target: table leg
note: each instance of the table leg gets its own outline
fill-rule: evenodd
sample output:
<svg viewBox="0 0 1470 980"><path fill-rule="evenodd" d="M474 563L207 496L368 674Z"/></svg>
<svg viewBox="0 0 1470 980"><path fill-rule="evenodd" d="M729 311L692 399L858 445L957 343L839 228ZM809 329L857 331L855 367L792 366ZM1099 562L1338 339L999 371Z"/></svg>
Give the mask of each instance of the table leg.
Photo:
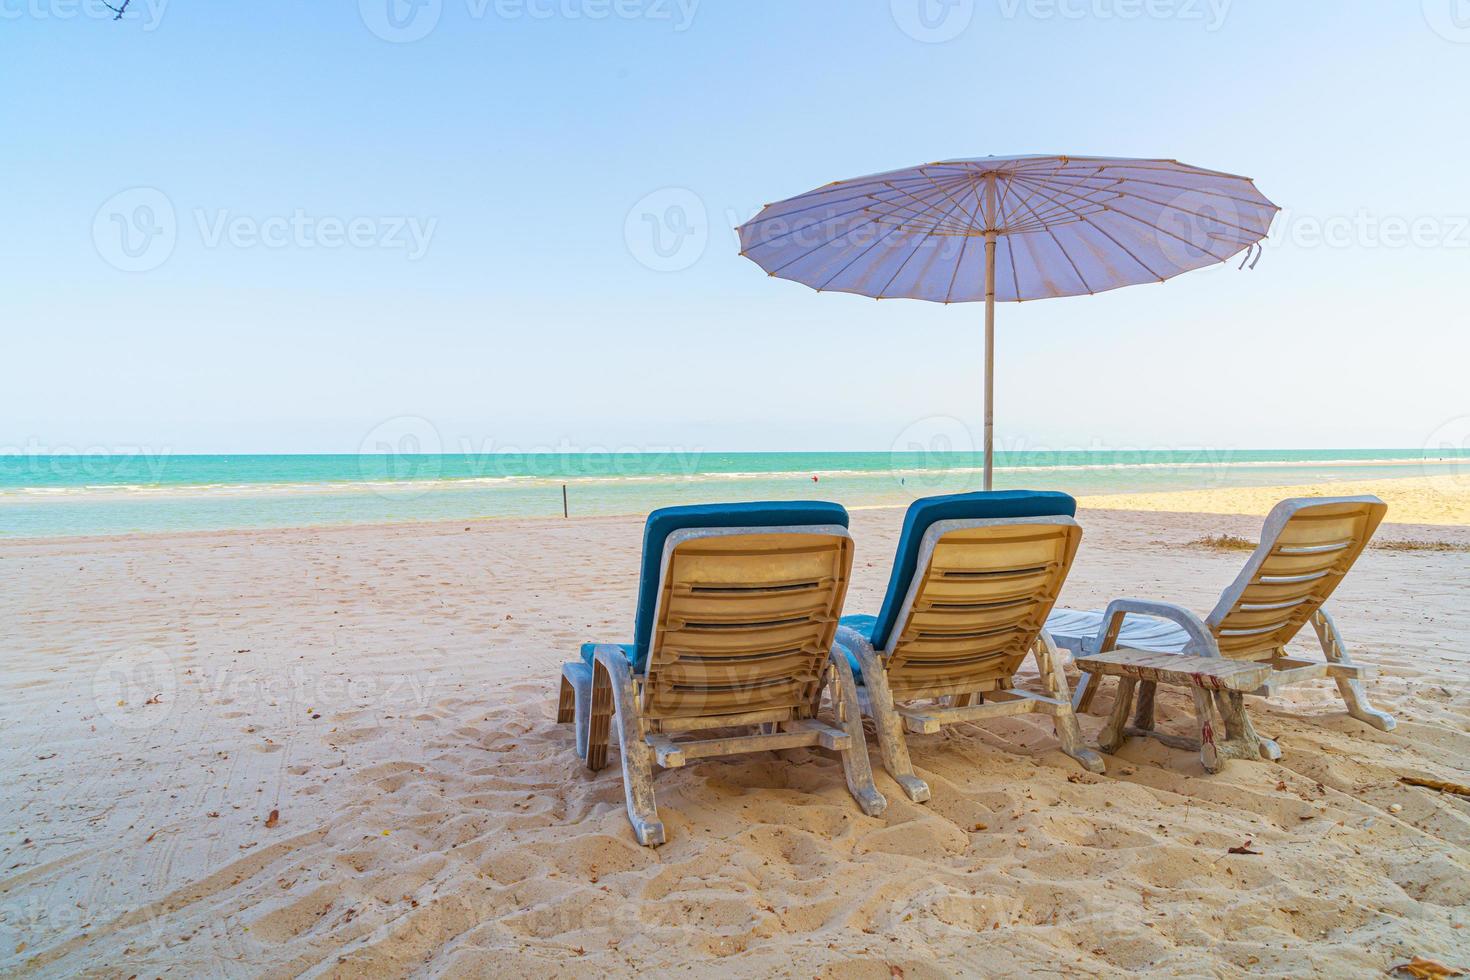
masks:
<svg viewBox="0 0 1470 980"><path fill-rule="evenodd" d="M1216 742L1217 733L1214 726L1213 707L1210 692L1197 685L1191 685L1200 733L1200 752L1202 764L1207 773L1219 772L1225 761L1218 750Z"/></svg>
<svg viewBox="0 0 1470 980"><path fill-rule="evenodd" d="M1242 692L1221 691L1215 693L1215 700L1226 728L1227 736L1238 754L1232 753L1234 757L1249 759L1261 758L1274 761L1281 757L1281 751L1275 742L1261 737L1255 730L1245 707Z"/></svg>
<svg viewBox="0 0 1470 980"><path fill-rule="evenodd" d="M1136 709L1134 717L1133 726L1141 731L1152 732L1155 726L1155 719L1154 710L1157 682L1145 680L1141 682L1138 689Z"/></svg>

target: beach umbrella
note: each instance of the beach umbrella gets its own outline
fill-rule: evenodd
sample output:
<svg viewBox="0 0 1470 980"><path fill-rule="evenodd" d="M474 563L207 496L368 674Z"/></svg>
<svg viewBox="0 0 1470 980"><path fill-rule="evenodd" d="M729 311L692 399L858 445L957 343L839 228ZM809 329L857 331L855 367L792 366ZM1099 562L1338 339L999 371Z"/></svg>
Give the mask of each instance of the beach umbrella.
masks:
<svg viewBox="0 0 1470 980"><path fill-rule="evenodd" d="M742 253L770 274L826 291L848 292L878 298L910 298L944 303L985 301L984 488L992 487L994 340L995 303L1095 293L1133 284L1162 281L1191 270L1230 260L1264 239L1277 209L1247 178L1186 165L1173 160L1034 155L950 160L840 181L767 206L738 229Z"/></svg>

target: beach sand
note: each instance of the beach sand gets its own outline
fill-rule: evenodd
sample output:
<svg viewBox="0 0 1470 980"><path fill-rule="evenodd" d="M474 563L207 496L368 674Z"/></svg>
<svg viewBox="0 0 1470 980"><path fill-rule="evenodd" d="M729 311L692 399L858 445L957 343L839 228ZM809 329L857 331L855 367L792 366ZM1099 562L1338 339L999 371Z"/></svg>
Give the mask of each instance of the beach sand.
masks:
<svg viewBox="0 0 1470 980"><path fill-rule="evenodd" d="M1175 513L1234 514L1265 515L1274 504L1287 497L1376 494L1390 507L1388 520L1405 524L1464 526L1470 519L1470 473L1418 478L1403 478L1370 482L1334 482L1303 486L1242 487L1143 494L1118 494L1079 497L1079 505L1092 509L1142 510Z"/></svg>
<svg viewBox="0 0 1470 980"><path fill-rule="evenodd" d="M668 845L640 848L627 825L618 766L590 775L575 760L570 728L554 723L556 671L584 639L623 639L631 631L641 520L605 518L234 532L0 543L4 697L0 970L10 974L587 976L610 973L897 977L1056 972L1110 975L1375 975L1416 955L1470 964L1470 800L1399 783L1406 774L1470 783L1470 655L1462 622L1470 601L1470 556L1463 551L1367 551L1331 604L1356 657L1383 669L1370 694L1400 725L1384 734L1346 717L1330 681L1252 705L1257 727L1284 749L1280 763L1240 762L1206 777L1196 754L1134 739L1093 776L1061 753L1045 718L1010 719L909 739L917 770L934 788L930 805L911 805L880 770L888 812L869 819L849 799L836 758L807 749L695 763L655 779ZM1085 538L1062 604L1093 608L1120 594L1170 598L1205 612L1244 556L1190 545L1206 533L1256 534L1259 516L1204 516L1179 510L1263 514L1280 490L1180 495L1084 501ZM1465 494L1446 504L1425 480L1374 484L1394 509L1379 538L1470 544ZM848 611L877 611L902 514L890 508L853 514L858 557ZM1159 696L1160 728L1185 732L1193 710L1178 690ZM1095 739L1102 718L1083 717L1084 733Z"/></svg>

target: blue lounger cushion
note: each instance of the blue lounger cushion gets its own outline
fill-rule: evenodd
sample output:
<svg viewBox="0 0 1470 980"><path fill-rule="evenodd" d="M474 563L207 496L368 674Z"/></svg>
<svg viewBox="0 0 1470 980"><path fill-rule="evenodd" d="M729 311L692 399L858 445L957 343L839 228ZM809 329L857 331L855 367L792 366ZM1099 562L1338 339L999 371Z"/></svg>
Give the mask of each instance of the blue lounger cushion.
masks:
<svg viewBox="0 0 1470 980"><path fill-rule="evenodd" d="M635 670L642 671L646 666L653 632L663 551L667 537L676 531L694 528L767 527L835 525L846 528L850 522L847 511L839 504L820 501L782 501L687 505L662 508L651 512L646 520L639 582L639 594L635 617L634 642L624 647ZM593 644L584 644L581 649L582 658L591 664Z"/></svg>
<svg viewBox="0 0 1470 980"><path fill-rule="evenodd" d="M1052 491L1008 490L947 495L922 498L910 505L904 519L888 589L869 636L872 646L880 651L885 648L899 611L911 585L923 536L936 521L962 519L990 519L1075 516L1076 500L1068 494Z"/></svg>

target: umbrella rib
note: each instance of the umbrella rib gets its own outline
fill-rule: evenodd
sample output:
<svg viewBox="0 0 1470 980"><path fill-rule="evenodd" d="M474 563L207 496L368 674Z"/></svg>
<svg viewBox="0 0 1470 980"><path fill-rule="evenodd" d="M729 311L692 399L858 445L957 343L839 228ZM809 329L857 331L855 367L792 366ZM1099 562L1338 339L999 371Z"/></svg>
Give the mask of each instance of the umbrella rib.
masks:
<svg viewBox="0 0 1470 980"><path fill-rule="evenodd" d="M1064 212L1079 220L1085 217L1085 213L1068 206L1053 198L1047 198L1054 210L1037 210L1034 206L1031 210L1043 227L1058 214ZM1033 193L1037 193L1038 188L1051 188L1044 178L1018 175L1017 180L1025 187L1029 187ZM1084 203L1100 210L1106 210L1105 202L1095 201L1073 193L1069 196L1082 200ZM1056 188L1060 191L1066 191L1066 188Z"/></svg>
<svg viewBox="0 0 1470 980"><path fill-rule="evenodd" d="M1012 274L1015 297L1018 302L1022 300L1021 291L1014 250L1014 246L1011 235L1003 236L1006 243Z"/></svg>
<svg viewBox="0 0 1470 980"><path fill-rule="evenodd" d="M914 228L910 230L921 234L932 235L939 231L946 231L952 234L964 235L973 230L975 219L960 206L960 202L950 191L951 185L963 185L966 180L963 175L958 181L931 181L931 188L956 205L946 212L944 216L932 219L928 228ZM932 212L940 201L922 201L923 207L922 212L915 212L914 216L925 216ZM957 208L970 221L965 223L949 223Z"/></svg>
<svg viewBox="0 0 1470 980"><path fill-rule="evenodd" d="M1237 180L1253 185L1253 179L1241 175L1201 168L1168 158L1125 158L1063 155L1043 155L1031 158L1006 160L1002 163L1016 173L1032 173L1049 169L1055 173L1069 170L1114 171L1118 170L1193 174L1202 176ZM984 170L980 166L985 160L968 161L941 161L940 163L951 165L966 165L975 170Z"/></svg>
<svg viewBox="0 0 1470 980"><path fill-rule="evenodd" d="M888 281L877 293L877 298L881 298L887 290L902 272L909 262L914 257L927 241L934 237L932 231L919 238L913 249L903 260ZM954 201L951 207L951 214L959 205L959 201Z"/></svg>
<svg viewBox="0 0 1470 980"><path fill-rule="evenodd" d="M757 217L742 228L766 222L789 218L794 215L826 206L830 207L835 203L845 203L852 200L863 200L865 204L837 214L828 215L819 220L777 235L763 239L755 245L762 245L771 243L820 225L825 221L831 221L867 211L874 198L870 192L835 202L817 202L803 208L765 218Z"/></svg>
<svg viewBox="0 0 1470 980"><path fill-rule="evenodd" d="M1206 169L1182 163L1176 160L1158 158L1154 159L1138 159L1083 157L1071 157L1063 167L1075 165L1082 169L1090 169L1100 173L1106 170L1116 171L1120 170L1133 171L1175 173L1186 173L1209 177L1233 179L1252 184L1252 179L1240 175Z"/></svg>
<svg viewBox="0 0 1470 980"><path fill-rule="evenodd" d="M962 239L962 244L959 255L956 260L950 283L947 289L944 302L947 306L951 301L955 283L957 280L958 273L963 264L964 255L968 248L971 238L967 237Z"/></svg>
<svg viewBox="0 0 1470 980"><path fill-rule="evenodd" d="M1022 181L1023 185L1029 187L1033 195L1041 196L1050 205L1050 209L1033 210L1039 222L1045 227L1055 222L1056 217L1061 214L1067 214L1077 221L1084 221L1090 216L1108 211L1107 203L1080 196L1063 188L1056 188L1043 182L1027 179ZM1058 193L1064 193L1092 210L1072 206L1057 198L1041 193L1045 190L1051 190Z"/></svg>
<svg viewBox="0 0 1470 980"><path fill-rule="evenodd" d="M949 192L936 182L931 184L931 189L938 191L945 199L950 199ZM909 194L917 203L922 205L926 211L931 211L937 202L919 202L915 195ZM933 227L940 227L936 223ZM918 212L921 214L925 212ZM902 193L908 193L907 191Z"/></svg>
<svg viewBox="0 0 1470 980"><path fill-rule="evenodd" d="M1048 224L1058 215L1071 215L1075 217L1081 217L1080 212L1055 204L1049 209L1038 210L1024 195L1017 195L1016 200L1023 204L1035 221L1037 229L1049 229ZM1023 188L1030 188L1030 191L1035 192L1032 181L1019 181Z"/></svg>
<svg viewBox="0 0 1470 980"><path fill-rule="evenodd" d="M937 217L934 211L943 201L933 201L925 209L906 204L900 205L893 202L884 202L885 205L891 205L889 211L874 207L869 209L883 218L901 224L907 224L909 230L921 233L943 232L951 234L964 234L970 230L968 224L948 221L948 215Z"/></svg>
<svg viewBox="0 0 1470 980"><path fill-rule="evenodd" d="M768 270L773 275L822 248L826 247L843 238L849 237L854 233L880 220L876 217L845 230L842 234L825 240L779 266L774 269ZM812 227L821 222L817 222L805 227Z"/></svg>
<svg viewBox="0 0 1470 980"><path fill-rule="evenodd" d="M1017 191L1014 182L1015 174L1008 174L1005 180L1005 188L998 200L998 208L1000 220L1000 227L1009 227L1009 221L1005 219L1006 210L1005 203L1008 197L1012 197L1022 205L1031 210L1023 195ZM1014 231L1010 231L1003 234L1006 245L1008 260L1012 275L1014 295L1018 302L1023 299L1012 238Z"/></svg>
<svg viewBox="0 0 1470 980"><path fill-rule="evenodd" d="M995 226L998 229L1010 228L1010 223L1007 219L1007 198L1014 196L1014 182L1015 174L1009 173L1003 177L1003 188L996 201L997 212Z"/></svg>
<svg viewBox="0 0 1470 980"><path fill-rule="evenodd" d="M809 198L814 199L803 207L764 218L758 216L746 224L753 224L778 218L785 218L818 208L842 204L855 200L871 199L874 193L868 189L843 197L814 200L836 191L856 191L854 186L839 183L827 186L768 205L763 211L789 204L800 202ZM916 176L899 180L934 184L933 179ZM884 188L896 190L891 182L879 185L880 190ZM957 176L951 179L957 182L964 182L964 176Z"/></svg>
<svg viewBox="0 0 1470 980"><path fill-rule="evenodd" d="M1135 221L1156 232L1166 235L1191 247L1199 249L1218 261L1225 261L1230 258L1230 254L1220 256L1205 246L1182 237L1167 230L1161 225L1153 223L1145 219L1132 214L1125 210L1114 208L1107 208L1108 212L1123 216ZM1219 221L1216 219L1180 208L1175 208L1174 210L1207 220ZM1053 188L1057 193L1076 195L1064 188ZM1120 191L1107 191L1122 196L1133 196ZM1227 222L1218 222L1243 231L1249 231L1232 225ZM1093 222L1088 222L1091 226L1102 230L1100 225ZM1086 198L1080 198L1089 203L1095 203ZM1118 243L1120 248L1124 246Z"/></svg>
<svg viewBox="0 0 1470 980"><path fill-rule="evenodd" d="M1103 235L1153 277L1159 281L1163 282L1165 278L1161 276L1104 228L1090 220L1088 216L1079 216L1079 220L1093 228ZM1039 190L1034 192L1044 197L1048 196ZM1051 198L1047 198L1060 206L1065 207Z"/></svg>
<svg viewBox="0 0 1470 980"><path fill-rule="evenodd" d="M828 284L846 271L854 264L895 234L902 230L902 226L893 226L888 233L877 239L866 248L861 251L831 275L819 286L813 287L820 291L825 289Z"/></svg>
<svg viewBox="0 0 1470 980"><path fill-rule="evenodd" d="M868 211L873 199L870 193L857 198L865 202L863 206L857 207L835 214L825 216L821 219L783 233L764 238L749 247L753 248L772 243L818 226L825 222L837 220ZM790 215L780 215L767 218L755 218L743 228L762 222L773 221ZM822 204L814 204L809 207L800 210L805 211L810 210L823 206ZM801 212L795 211L789 214L795 214Z"/></svg>
<svg viewBox="0 0 1470 980"><path fill-rule="evenodd" d="M1120 197L1125 197L1141 201L1213 222L1235 228L1249 235L1255 235L1254 230L1219 217L1209 215L1168 202L1161 202L1141 195L1114 188L1089 188L1089 191L1100 193L1110 193ZM1066 192L1066 188L1056 188L1060 191Z"/></svg>
<svg viewBox="0 0 1470 980"><path fill-rule="evenodd" d="M954 205L950 212L946 214L946 219L957 208L968 220L964 230L970 231L974 229L978 219L978 215L969 211L962 206L962 198L951 194L948 189L943 189L943 193L947 199L952 201Z"/></svg>
<svg viewBox="0 0 1470 980"><path fill-rule="evenodd" d="M1132 184L1140 184L1207 195L1255 207L1269 207L1276 210L1281 210L1275 205L1259 199L1254 200L1225 193L1221 191L1207 188L1198 188L1135 177L1119 178L1096 176L1092 177L1068 174L1056 174L1058 179L1076 182L1091 180L1106 180L1115 184L1125 182ZM1096 188L1103 191L1108 188Z"/></svg>
<svg viewBox="0 0 1470 980"><path fill-rule="evenodd" d="M1089 294L1093 295L1094 291L1081 272L1080 269L1065 248L1049 224L1043 222L1042 227L1051 238L1071 266L1077 277ZM1027 201L1021 199L1023 204L1035 214L1034 210ZM1019 297L1019 285L1016 291ZM1013 272L1014 270L1014 256L1013 258Z"/></svg>

